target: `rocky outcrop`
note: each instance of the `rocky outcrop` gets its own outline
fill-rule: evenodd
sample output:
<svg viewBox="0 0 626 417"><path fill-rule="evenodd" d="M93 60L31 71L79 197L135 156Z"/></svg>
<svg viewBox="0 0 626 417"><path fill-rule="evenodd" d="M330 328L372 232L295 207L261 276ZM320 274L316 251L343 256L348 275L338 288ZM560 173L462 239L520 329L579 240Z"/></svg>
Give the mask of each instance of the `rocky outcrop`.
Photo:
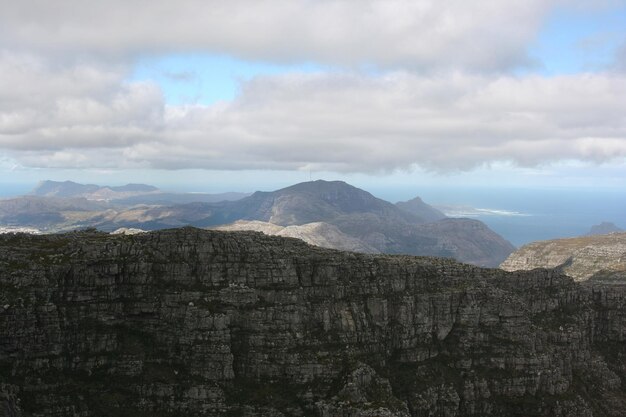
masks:
<svg viewBox="0 0 626 417"><path fill-rule="evenodd" d="M223 232L186 228L134 235L112 235L90 231L52 236L0 235L0 416L15 416L451 416L625 416L626 292L623 286L581 285L555 271L543 270L513 273L470 266L444 259L347 253L313 247L295 239L272 237L253 232Z"/></svg>
<svg viewBox="0 0 626 417"><path fill-rule="evenodd" d="M606 281L620 279L626 280L626 233L613 233L606 235L599 235L544 241L534 242L524 246L513 253L501 264L501 268L508 271L523 270L529 270L537 268L553 268L558 267L566 274L579 281L591 279Z"/></svg>
<svg viewBox="0 0 626 417"><path fill-rule="evenodd" d="M357 239L343 233L335 226L322 222L307 223L303 225L281 226L267 222L255 221L247 221L241 220L230 224L216 227L215 230L234 231L256 231L271 235L286 237L290 237L300 239L309 244L326 248L363 253L380 253L377 249Z"/></svg>

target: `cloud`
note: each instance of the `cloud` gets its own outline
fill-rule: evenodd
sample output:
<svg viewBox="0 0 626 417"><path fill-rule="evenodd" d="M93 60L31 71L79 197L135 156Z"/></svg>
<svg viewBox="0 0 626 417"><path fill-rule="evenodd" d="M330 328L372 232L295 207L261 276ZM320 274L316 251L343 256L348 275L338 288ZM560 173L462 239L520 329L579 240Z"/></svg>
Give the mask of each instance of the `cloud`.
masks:
<svg viewBox="0 0 626 417"><path fill-rule="evenodd" d="M112 0L105 2L26 0L5 2L0 19L0 48L36 51L41 54L129 58L128 56L196 51L223 53L250 60L294 62L313 62L346 66L372 65L384 68L401 68L422 70L443 69L457 69L497 71L532 64L527 55L526 48L549 11L564 0L529 0L521 2L448 0L444 2L433 0L235 0L226 2L151 0Z"/></svg>
<svg viewBox="0 0 626 417"><path fill-rule="evenodd" d="M61 66L31 55L2 53L0 59L0 148L30 150L58 150L70 147L78 148L127 146L136 141L144 141L162 127L164 107L161 91L157 86L149 83L124 83L125 72L122 68L97 66L82 63L77 65Z"/></svg>
<svg viewBox="0 0 626 417"><path fill-rule="evenodd" d="M322 170L340 172L377 172L420 167L439 172L465 170L500 161L511 161L520 166L534 166L568 159L600 163L626 157L626 75L603 73L552 77L530 76L489 76L452 71L424 77L404 71L377 77L354 73L285 74L255 78L241 85L241 93L234 101L208 106L166 106L157 85L125 82L122 70L79 65L58 68L29 56L6 56L0 59L0 148L24 166L66 168L154 168L171 169L198 168L231 170L250 169Z"/></svg>

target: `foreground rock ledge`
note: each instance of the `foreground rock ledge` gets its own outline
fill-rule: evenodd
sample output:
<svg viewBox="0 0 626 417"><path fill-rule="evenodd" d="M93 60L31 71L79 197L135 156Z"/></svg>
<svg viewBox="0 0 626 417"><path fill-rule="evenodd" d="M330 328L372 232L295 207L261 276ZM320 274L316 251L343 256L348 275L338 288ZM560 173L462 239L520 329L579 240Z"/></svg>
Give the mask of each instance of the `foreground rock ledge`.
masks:
<svg viewBox="0 0 626 417"><path fill-rule="evenodd" d="M295 239L272 237L252 232L218 232L186 228L129 236L87 232L48 236L0 235L0 416L540 416L626 416L626 343L626 292L623 286L582 285L550 269L512 273L474 267L443 259L355 254L316 248Z"/></svg>

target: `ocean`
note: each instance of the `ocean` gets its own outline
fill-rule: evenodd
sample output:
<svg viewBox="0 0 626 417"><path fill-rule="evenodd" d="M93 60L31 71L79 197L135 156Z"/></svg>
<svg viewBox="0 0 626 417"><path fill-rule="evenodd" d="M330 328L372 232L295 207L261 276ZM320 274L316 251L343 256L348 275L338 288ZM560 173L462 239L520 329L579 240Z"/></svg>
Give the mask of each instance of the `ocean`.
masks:
<svg viewBox="0 0 626 417"><path fill-rule="evenodd" d="M619 190L591 189L578 190L570 189L522 189L452 188L430 188L410 189L406 187L398 187L382 190L374 190L373 194L393 202L410 199L418 195L427 203L436 206L457 207L456 213L464 213L464 217L475 218L484 222L492 229L518 247L524 244L534 241L579 236L587 233L592 225L606 221L615 223L619 227L626 230L626 192ZM455 216L452 209L449 215Z"/></svg>

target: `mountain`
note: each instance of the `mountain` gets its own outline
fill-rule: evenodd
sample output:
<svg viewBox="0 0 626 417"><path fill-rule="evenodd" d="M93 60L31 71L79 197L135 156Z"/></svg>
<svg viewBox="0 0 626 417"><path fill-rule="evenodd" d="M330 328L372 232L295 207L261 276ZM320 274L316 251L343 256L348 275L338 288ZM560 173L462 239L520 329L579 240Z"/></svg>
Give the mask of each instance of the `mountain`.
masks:
<svg viewBox="0 0 626 417"><path fill-rule="evenodd" d="M618 227L614 223L608 222L603 222L592 226L587 234L588 236L595 235L599 235L612 233L617 232L623 232L624 230Z"/></svg>
<svg viewBox="0 0 626 417"><path fill-rule="evenodd" d="M365 191L350 185L342 181L319 181L301 183L272 192L258 192L236 205L243 208L243 219L248 219L260 220L286 226L303 224L318 221L325 221L347 215L356 215L365 214L385 218L389 223L401 222L420 223L425 221L416 215L399 210L393 204L377 198Z"/></svg>
<svg viewBox="0 0 626 417"><path fill-rule="evenodd" d="M110 201L117 206L150 205L172 205L199 202L209 202L232 201L240 199L249 195L245 193L235 193L231 192L215 194L201 193L178 193L164 192L153 186L142 184L129 184L122 186L103 186L92 184L81 184L70 181L59 182L47 180L41 182L30 194L34 196L43 197L72 198L85 198L89 200Z"/></svg>
<svg viewBox="0 0 626 417"><path fill-rule="evenodd" d="M439 258L356 254L312 247L296 239L266 236L255 232L219 232L185 228L126 236L87 231L48 236L0 235L0 416L56 416L346 416L392 417L443 416L468 417L626 416L626 328L625 285L576 284L568 277L549 269L512 273L494 269L483 269Z"/></svg>
<svg viewBox="0 0 626 417"><path fill-rule="evenodd" d="M358 239L351 237L343 233L335 226L322 222L309 223L301 225L281 226L266 222L240 220L228 225L218 226L214 230L235 231L257 231L262 232L268 235L297 238L302 240L312 245L333 249L365 253L379 253L378 250L366 244Z"/></svg>
<svg viewBox="0 0 626 417"><path fill-rule="evenodd" d="M42 229L51 228L58 229L69 223L70 227L75 227L76 223L91 217L92 213L96 212L100 212L107 209L106 204L96 201L91 201L84 198L65 198L29 196L6 199L0 199L0 225L21 226L34 227Z"/></svg>
<svg viewBox="0 0 626 417"><path fill-rule="evenodd" d="M40 182L36 188L30 193L35 196L45 197L86 198L92 200L103 200L114 199L159 192L158 188L149 185L141 184L129 184L122 186L101 186L93 184L81 184L70 181L59 182L47 180Z"/></svg>
<svg viewBox="0 0 626 417"><path fill-rule="evenodd" d="M341 181L324 181L320 180L298 184L272 192L257 192L250 196L237 201L212 204L197 203L168 207L138 209L131 216L126 212L125 222L118 218L104 221L98 226L110 231L122 226L153 230L184 225L199 227L213 227L218 225L229 224L238 220L257 220L283 226L299 225L321 222L335 226L344 234L361 241L364 246L373 248L382 253L453 257L458 260L484 266L497 266L515 249L511 244L477 220L459 219L445 219L428 223L424 218Z"/></svg>
<svg viewBox="0 0 626 417"><path fill-rule="evenodd" d="M613 234L586 236L573 238L534 242L524 246L514 252L501 264L501 268L508 271L521 270L529 270L537 268L551 268L560 267L563 272L579 281L590 280L626 280L626 233L611 233Z"/></svg>
<svg viewBox="0 0 626 417"><path fill-rule="evenodd" d="M423 202L423 201L420 197L416 197L413 199L408 201L402 202L397 202L396 205L400 209L418 216L426 222L432 222L443 219L447 217L444 213L437 209Z"/></svg>

